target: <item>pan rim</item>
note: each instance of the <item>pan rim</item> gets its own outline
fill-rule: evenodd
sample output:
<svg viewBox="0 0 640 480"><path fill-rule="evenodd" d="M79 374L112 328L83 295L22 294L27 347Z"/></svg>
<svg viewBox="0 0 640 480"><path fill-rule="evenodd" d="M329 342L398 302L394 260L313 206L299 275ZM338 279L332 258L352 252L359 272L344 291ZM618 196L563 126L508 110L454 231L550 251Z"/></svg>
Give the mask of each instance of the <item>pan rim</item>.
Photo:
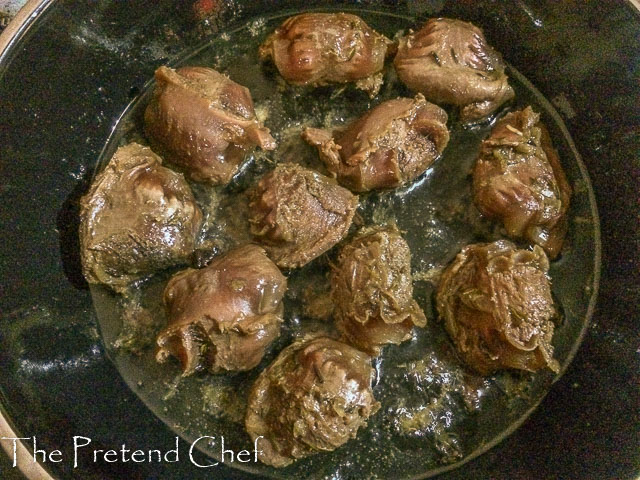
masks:
<svg viewBox="0 0 640 480"><path fill-rule="evenodd" d="M28 0L10 23L0 35L0 82L11 62L10 57L34 25L48 9L58 1L54 0ZM601 273L602 250L600 224L600 219L591 180L580 156L578 164L584 178L588 180L588 194L596 227L594 232L595 238L593 291L590 297L584 326L580 333L577 341L569 353L560 373L554 378L553 383L557 382L564 374L575 356L579 347L583 341L593 316L596 307ZM21 472L28 478L54 479L39 462L18 462ZM468 457L464 462L455 464L455 469L491 449L511 434L528 418L530 413L537 408L543 398L524 415L522 421L513 426L506 435L497 442L488 444L483 448ZM4 407L0 401L0 435L5 436L5 433L17 437L16 432ZM627 0L623 2L632 7L635 13L640 13L640 0ZM11 458L13 452L3 442L3 448ZM560 117L557 122L564 131L568 131ZM36 467L34 471L26 472L31 468L23 468L23 465ZM452 469L445 467L437 473L442 473ZM25 450L30 451L22 442L18 442ZM575 144L570 146L575 150Z"/></svg>

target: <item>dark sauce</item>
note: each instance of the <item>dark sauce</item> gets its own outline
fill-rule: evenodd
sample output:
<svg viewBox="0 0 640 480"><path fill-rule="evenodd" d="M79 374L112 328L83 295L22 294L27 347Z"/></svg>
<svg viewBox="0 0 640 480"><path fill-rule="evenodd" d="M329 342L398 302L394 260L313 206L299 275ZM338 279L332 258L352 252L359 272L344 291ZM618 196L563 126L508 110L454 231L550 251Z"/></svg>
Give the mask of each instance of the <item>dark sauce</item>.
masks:
<svg viewBox="0 0 640 480"><path fill-rule="evenodd" d="M233 467L278 478L394 478L431 475L454 467L489 448L522 423L557 379L549 370L534 374L505 372L486 378L465 371L435 311L433 297L440 273L465 244L503 239L503 230L480 216L471 199L471 173L481 142L489 133L495 118L480 125L464 128L457 120L455 110L448 109L451 140L442 157L417 180L400 189L361 195L355 229L362 225L396 223L411 247L415 297L430 321L425 329L417 329L413 339L398 346L388 346L374 362L378 375L373 393L383 406L353 441L333 452L312 456L280 470L254 463L232 463ZM171 429L190 442L204 435L224 436L226 444L236 451L253 448L243 424L243 411L249 389L257 375L292 340L312 331L336 335L331 319L312 312L308 304L322 301L327 292L327 273L336 248L305 267L287 272L289 287L285 300L285 321L281 337L272 345L260 366L248 373L182 378L178 363L156 364L150 328L160 329L166 322L161 302L163 286L174 271L162 272L136 286L125 300L98 286L92 289L104 341L120 373L135 392ZM221 35L171 66L200 65L214 68L250 89L259 116L279 143L275 152L254 151L233 181L225 187L191 186L206 216L193 266L204 266L214 256L249 240L245 190L278 162L293 161L325 173L316 152L299 138L304 126L328 127L343 125L386 99L414 95L396 80L393 68L387 68L383 89L374 100L349 85L314 89L287 86L271 65L262 65L257 58L257 45L283 21L283 17L255 19L244 27ZM517 95L515 102L497 115L531 104L548 127L573 190L570 229L561 259L551 264L553 296L563 311L563 319L554 336L555 356L565 370L580 341L590 312L597 283L598 225L589 180L560 117L538 91L512 67L507 71ZM107 162L117 147L132 141L147 143L142 136L142 116L153 85L152 81L124 114L102 155L102 165ZM378 31L392 38L415 24L411 18L358 10L357 14ZM143 353L137 356L118 346L136 340L137 333L126 326L131 323L131 309L145 309L157 323L141 330L145 336L134 346ZM219 445L197 443L204 452L219 457Z"/></svg>

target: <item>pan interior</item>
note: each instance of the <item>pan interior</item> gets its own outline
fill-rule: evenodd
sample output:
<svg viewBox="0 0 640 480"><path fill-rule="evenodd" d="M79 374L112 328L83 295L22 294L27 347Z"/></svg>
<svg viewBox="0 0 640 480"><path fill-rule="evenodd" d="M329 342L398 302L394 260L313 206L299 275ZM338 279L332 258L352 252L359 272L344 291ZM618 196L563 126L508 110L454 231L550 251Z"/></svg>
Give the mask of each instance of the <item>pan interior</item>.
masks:
<svg viewBox="0 0 640 480"><path fill-rule="evenodd" d="M465 244L502 239L500 228L482 218L472 204L471 173L481 140L491 132L491 123L464 129L450 109L451 140L442 157L414 183L394 191L361 195L358 213L363 224L396 222L411 247L415 297L430 321L425 329L417 329L414 339L399 346L388 346L374 362L378 373L374 394L383 406L353 441L333 452L318 454L279 470L252 462L232 462L230 466L275 478L396 478L427 477L457 466L494 445L517 427L542 399L557 377L546 371L535 374L505 372L484 378L465 371L435 311L433 297L439 273ZM122 323L125 311L140 306L150 311L160 329L165 321L161 300L164 286L174 270L161 273L140 284L127 301L100 287L91 288L103 339L111 358L130 387L161 420L190 443L204 436L215 437L198 441L195 446L220 462L222 436L226 447L237 451L254 448L243 427L243 410L248 391L258 373L292 340L314 330L334 334L331 322L314 320L305 312L305 294L311 286L325 284L333 251L303 268L288 272L289 289L285 299L285 320L282 335L272 346L260 366L250 372L233 375L208 375L182 378L177 363L156 364L152 343L137 356L116 345L146 340ZM218 35L199 48L182 56L173 66L200 65L216 68L250 89L258 113L279 143L276 152L253 152L244 168L228 186L215 188L191 185L207 218L197 255L200 263L248 239L244 190L278 161L292 161L323 171L318 155L299 138L302 127L341 125L384 100L412 94L396 80L392 67L387 70L384 87L376 100L348 87L311 89L287 87L272 68L259 63L256 46L283 20L283 16L254 18L241 28ZM552 291L562 316L554 337L555 356L565 370L583 335L597 286L598 222L589 179L557 112L517 70L509 68L510 81L517 94L512 110L531 104L548 127L573 191L569 232L561 259L551 263ZM150 82L144 92L128 108L103 151L100 166L105 164L117 147L134 140L142 143L142 115L154 83ZM390 37L415 25L415 18L361 10L356 11L371 27ZM153 331L143 334L153 343Z"/></svg>

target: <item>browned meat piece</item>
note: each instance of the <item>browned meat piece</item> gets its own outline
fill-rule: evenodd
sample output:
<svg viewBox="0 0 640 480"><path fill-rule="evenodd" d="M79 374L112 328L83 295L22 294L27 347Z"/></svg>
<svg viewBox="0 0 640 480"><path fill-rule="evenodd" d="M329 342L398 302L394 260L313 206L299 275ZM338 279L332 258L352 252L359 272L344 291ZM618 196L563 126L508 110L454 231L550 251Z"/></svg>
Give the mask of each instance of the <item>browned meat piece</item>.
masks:
<svg viewBox="0 0 640 480"><path fill-rule="evenodd" d="M505 65L500 55L487 43L481 30L472 24L458 20L439 18L428 20L420 30L401 39L394 63L399 78L413 91L423 93L428 100L438 103L450 104L460 107L460 119L465 122L472 122L482 120L493 113L503 104L515 95L504 72Z"/></svg>
<svg viewBox="0 0 640 480"><path fill-rule="evenodd" d="M195 246L195 239L201 225L202 214L184 177L161 165L162 160L148 148L134 143L118 149L104 170L95 179L89 191L81 200L80 231L81 252L84 275L89 283L104 284L119 292L124 292L129 284L159 270L178 264L188 263Z"/></svg>
<svg viewBox="0 0 640 480"><path fill-rule="evenodd" d="M409 247L395 227L374 227L364 229L349 243L343 247L331 275L332 299L335 305L334 317L338 328L352 345L371 354L379 354L381 346L391 343L398 344L409 339L414 325L421 327L426 326L426 316L413 298L413 291Z"/></svg>
<svg viewBox="0 0 640 480"><path fill-rule="evenodd" d="M269 344L279 336L283 310L282 300L287 284L286 279L273 262L267 258L263 249L255 245L248 245L233 250L215 259L206 267L200 270L188 269L178 273L169 282L164 293L164 301L168 316L168 326L158 337L158 361L164 362L171 354L179 359L185 376L205 369L212 373L249 370L260 362Z"/></svg>
<svg viewBox="0 0 640 480"><path fill-rule="evenodd" d="M449 133L446 126L447 113L439 107L426 101L420 93L414 99L400 98L384 102L371 110L350 125L342 132L334 132L335 140L328 131L310 128L305 129L303 137L307 142L318 147L318 151L328 170L337 176L339 182L354 191L363 192L375 189L396 187L413 180L425 171L442 152L449 141Z"/></svg>
<svg viewBox="0 0 640 480"><path fill-rule="evenodd" d="M367 92L372 97L377 94L382 84L382 72L385 60L392 42L372 29L360 18L354 15L342 13L307 13L288 18L260 47L259 54L262 59L272 59L280 73L290 84L318 86L336 83L356 82L357 87Z"/></svg>
<svg viewBox="0 0 640 480"><path fill-rule="evenodd" d="M476 244L465 247L443 274L437 293L437 309L460 354L469 367L484 375L490 374L500 369L512 368L534 372L546 366L556 373L559 369L558 363L553 357L553 348L551 344L554 328L553 318L555 314L548 275L549 263L544 251L536 245L533 250L519 250L510 242L501 240L490 244Z"/></svg>
<svg viewBox="0 0 640 480"><path fill-rule="evenodd" d="M153 97L145 112L145 132L154 146L166 155L166 159L182 168L192 180L214 184L227 184L238 170L248 151L258 146L266 150L273 150L276 145L268 130L256 118L252 100L249 90L212 69L201 67L183 67L175 71L164 66L155 71L156 86Z"/></svg>
<svg viewBox="0 0 640 480"><path fill-rule="evenodd" d="M271 172L264 176L250 193L250 215L249 220L252 233L259 242L264 245L269 255L280 267L293 268L302 266L331 248L346 235L358 204L358 198L342 187L333 183L330 179L313 171L291 163L280 164Z"/></svg>
<svg viewBox="0 0 640 480"><path fill-rule="evenodd" d="M489 138L483 142L473 175L474 201L480 212L489 217L502 221L510 237L541 245L552 259L559 255L567 229L567 215L571 192L557 155L551 144L547 131L539 121L539 116L528 106L523 110L508 114L496 124Z"/></svg>
<svg viewBox="0 0 640 480"><path fill-rule="evenodd" d="M245 423L247 431L254 441L259 437L258 444L261 462L277 467L282 467L319 451L332 451L356 436L358 429L365 426L368 418L379 409L380 404L374 400L371 384L374 377L374 370L367 355L343 343L324 337L299 340L283 350L270 366L259 375L250 393Z"/></svg>

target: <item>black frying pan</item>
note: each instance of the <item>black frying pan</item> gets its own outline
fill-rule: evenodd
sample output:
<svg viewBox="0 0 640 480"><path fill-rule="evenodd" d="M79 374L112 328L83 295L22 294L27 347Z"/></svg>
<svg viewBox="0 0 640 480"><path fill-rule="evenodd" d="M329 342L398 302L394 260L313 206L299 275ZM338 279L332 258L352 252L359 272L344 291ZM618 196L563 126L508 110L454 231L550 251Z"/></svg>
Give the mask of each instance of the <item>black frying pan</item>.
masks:
<svg viewBox="0 0 640 480"><path fill-rule="evenodd" d="M137 97L156 66L173 60L222 28L228 29L264 12L267 6L256 2L226 7L216 14L206 10L208 1L196 4L164 2L153 6L99 3L90 7L62 2L47 7L28 33L0 58L0 98L3 113L0 135L0 160L3 170L2 209L5 237L2 248L3 286L0 349L3 407L15 430L25 436L37 435L39 448L60 448L69 459L72 435L91 436L97 447L131 443L142 449L171 447L173 435L129 392L105 355L97 331L91 299L78 270L76 230L77 199L86 189L91 173L113 125L131 98ZM471 20L481 26L506 59L535 84L560 112L594 181L604 227L604 277L600 311L607 307L607 323L598 315L569 375L556 385L533 418L505 442L448 477L536 478L541 477L624 478L633 475L638 465L637 329L632 328L637 301L637 180L630 166L638 151L637 84L633 87L638 63L637 18L629 5L612 3L587 6L578 11L551 2L543 7L523 2L508 4L453 2L410 2L393 5L393 12L422 19L435 13ZM87 463L74 470L68 462L47 465L56 475L72 478L190 478L213 475L185 461L168 465ZM389 11L389 5L373 3L366 8ZM569 444L568 452L559 457L560 446ZM216 469L220 475L245 475ZM616 443L605 440L615 432Z"/></svg>

